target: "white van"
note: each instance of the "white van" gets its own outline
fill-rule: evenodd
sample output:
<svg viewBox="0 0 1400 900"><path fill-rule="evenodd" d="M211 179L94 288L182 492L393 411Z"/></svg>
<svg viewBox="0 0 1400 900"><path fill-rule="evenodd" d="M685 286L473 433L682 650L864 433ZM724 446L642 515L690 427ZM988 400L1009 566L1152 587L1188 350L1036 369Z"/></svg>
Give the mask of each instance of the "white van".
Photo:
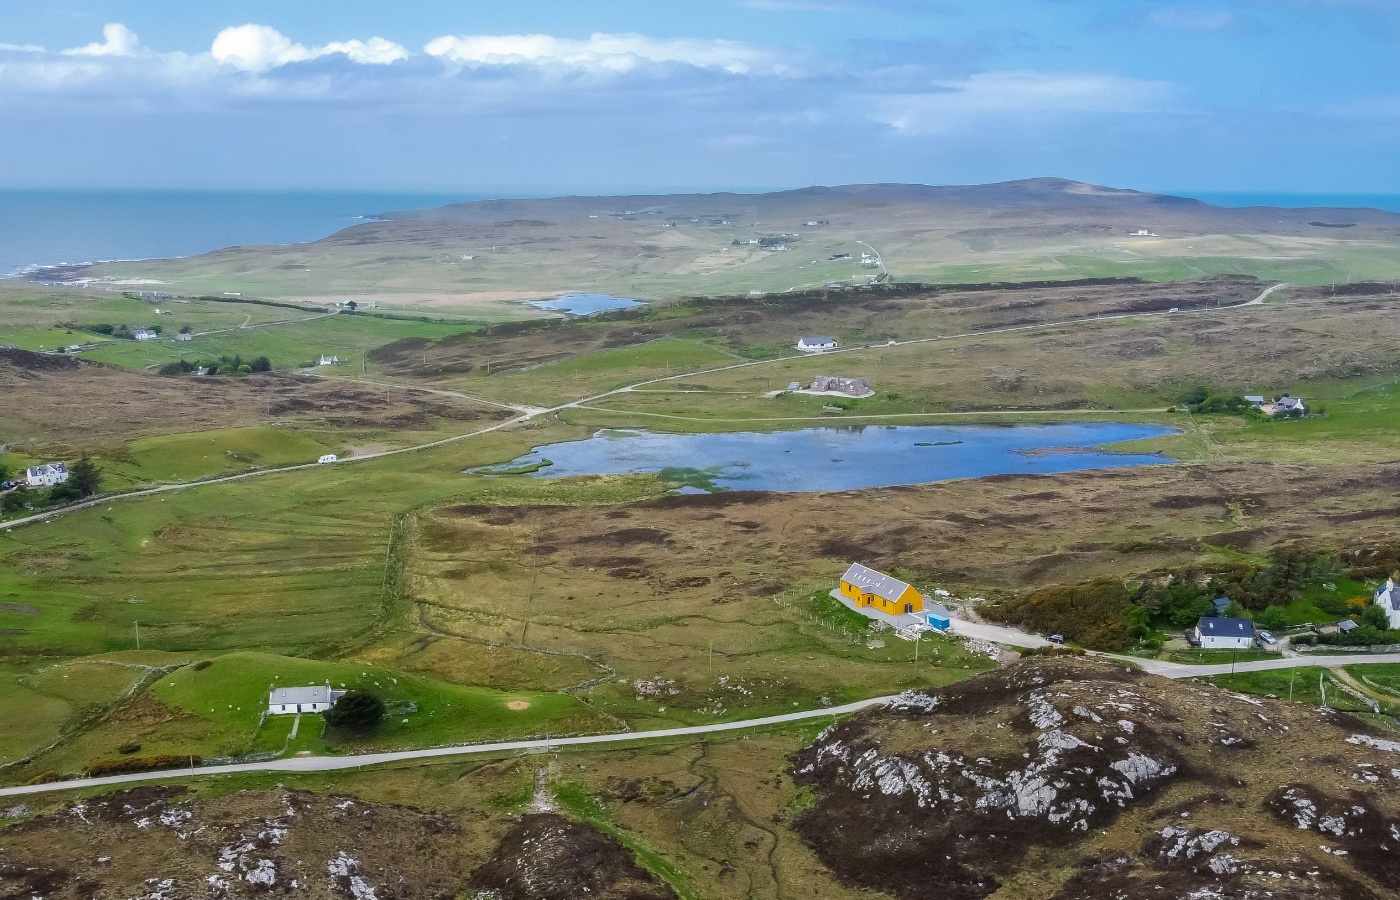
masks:
<svg viewBox="0 0 1400 900"><path fill-rule="evenodd" d="M318 464L325 464L334 463L338 461L337 455L333 454L327 454L321 456L318 460Z"/></svg>

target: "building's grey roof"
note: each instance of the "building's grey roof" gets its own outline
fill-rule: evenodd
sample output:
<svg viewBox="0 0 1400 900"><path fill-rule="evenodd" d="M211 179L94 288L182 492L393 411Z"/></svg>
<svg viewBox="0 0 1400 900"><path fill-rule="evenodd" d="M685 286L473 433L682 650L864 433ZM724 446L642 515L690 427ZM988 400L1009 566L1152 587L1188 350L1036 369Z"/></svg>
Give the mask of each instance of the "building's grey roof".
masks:
<svg viewBox="0 0 1400 900"><path fill-rule="evenodd" d="M33 477L38 477L50 474L66 474L67 471L65 462L55 462L57 463L42 464L38 466L28 467L27 472L28 476Z"/></svg>
<svg viewBox="0 0 1400 900"><path fill-rule="evenodd" d="M1261 404L1266 402L1266 398L1259 395L1247 395L1242 398L1249 402L1255 404Z"/></svg>
<svg viewBox="0 0 1400 900"><path fill-rule="evenodd" d="M1352 631L1359 627L1355 621L1348 619L1339 623L1339 631L1344 633Z"/></svg>
<svg viewBox="0 0 1400 900"><path fill-rule="evenodd" d="M852 584L869 593L890 601L897 600L910 586L904 582L854 562L842 577L842 581Z"/></svg>
<svg viewBox="0 0 1400 900"><path fill-rule="evenodd" d="M1304 404L1300 398L1284 397L1279 400L1276 404L1277 408L1286 410L1298 408L1302 408Z"/></svg>
<svg viewBox="0 0 1400 900"><path fill-rule="evenodd" d="M823 336L808 336L800 339L800 343L808 345L812 345L833 344L837 343L834 338Z"/></svg>
<svg viewBox="0 0 1400 900"><path fill-rule="evenodd" d="M1388 580L1376 592L1373 599L1377 604L1388 607L1392 610L1400 611L1400 587L1395 584L1393 580Z"/></svg>
<svg viewBox="0 0 1400 900"><path fill-rule="evenodd" d="M317 703L331 703L345 692L334 690L329 685L314 685L301 687L277 688L270 691L269 701L270 705L302 704Z"/></svg>
<svg viewBox="0 0 1400 900"><path fill-rule="evenodd" d="M1197 627L1202 637L1208 636L1221 637L1253 637L1254 633L1253 622L1247 618L1211 617L1202 617L1199 621Z"/></svg>

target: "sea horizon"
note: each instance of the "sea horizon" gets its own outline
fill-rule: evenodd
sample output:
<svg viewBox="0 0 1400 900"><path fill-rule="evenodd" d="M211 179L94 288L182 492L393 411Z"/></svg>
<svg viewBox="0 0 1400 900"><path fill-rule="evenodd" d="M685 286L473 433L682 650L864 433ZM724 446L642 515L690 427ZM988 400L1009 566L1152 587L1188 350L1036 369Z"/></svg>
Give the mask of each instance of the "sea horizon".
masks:
<svg viewBox="0 0 1400 900"><path fill-rule="evenodd" d="M10 189L0 189L0 277L13 277L46 268L102 262L185 257L241 245L303 243L318 240L383 213L478 200L557 196L608 196L595 190L533 192L222 189ZM1286 208L1327 207L1369 207L1400 213L1400 194L1165 190L1161 192L1227 207L1270 206ZM761 192L751 188L734 190L744 193Z"/></svg>

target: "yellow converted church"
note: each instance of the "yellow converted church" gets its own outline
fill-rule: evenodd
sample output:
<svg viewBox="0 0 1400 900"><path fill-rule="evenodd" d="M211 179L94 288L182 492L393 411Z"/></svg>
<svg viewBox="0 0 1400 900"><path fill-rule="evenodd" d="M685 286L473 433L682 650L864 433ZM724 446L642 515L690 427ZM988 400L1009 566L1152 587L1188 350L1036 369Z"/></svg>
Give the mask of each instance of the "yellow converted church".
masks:
<svg viewBox="0 0 1400 900"><path fill-rule="evenodd" d="M840 580L840 592L860 607L872 607L881 612L894 616L922 611L924 606L924 596L909 584L857 563L851 565Z"/></svg>

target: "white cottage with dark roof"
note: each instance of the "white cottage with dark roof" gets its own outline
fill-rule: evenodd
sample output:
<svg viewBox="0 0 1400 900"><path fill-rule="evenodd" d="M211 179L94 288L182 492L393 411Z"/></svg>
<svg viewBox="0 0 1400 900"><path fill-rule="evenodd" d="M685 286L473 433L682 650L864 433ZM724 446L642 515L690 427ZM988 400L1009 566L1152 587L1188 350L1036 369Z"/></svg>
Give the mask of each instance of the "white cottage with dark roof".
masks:
<svg viewBox="0 0 1400 900"><path fill-rule="evenodd" d="M808 336L800 339L796 345L796 349L804 353L814 353L829 352L838 349L838 343L834 338L823 336Z"/></svg>
<svg viewBox="0 0 1400 900"><path fill-rule="evenodd" d="M28 467L26 471L26 481L29 487L50 487L67 481L69 476L65 462L55 462L36 466Z"/></svg>
<svg viewBox="0 0 1400 900"><path fill-rule="evenodd" d="M1195 635L1202 649L1248 649L1253 645L1255 635L1252 621L1247 618L1217 617L1201 617L1195 629Z"/></svg>
<svg viewBox="0 0 1400 900"><path fill-rule="evenodd" d="M333 689L328 685L314 685L301 687L275 688L270 691L268 710L269 714L321 713L331 708L347 692Z"/></svg>

